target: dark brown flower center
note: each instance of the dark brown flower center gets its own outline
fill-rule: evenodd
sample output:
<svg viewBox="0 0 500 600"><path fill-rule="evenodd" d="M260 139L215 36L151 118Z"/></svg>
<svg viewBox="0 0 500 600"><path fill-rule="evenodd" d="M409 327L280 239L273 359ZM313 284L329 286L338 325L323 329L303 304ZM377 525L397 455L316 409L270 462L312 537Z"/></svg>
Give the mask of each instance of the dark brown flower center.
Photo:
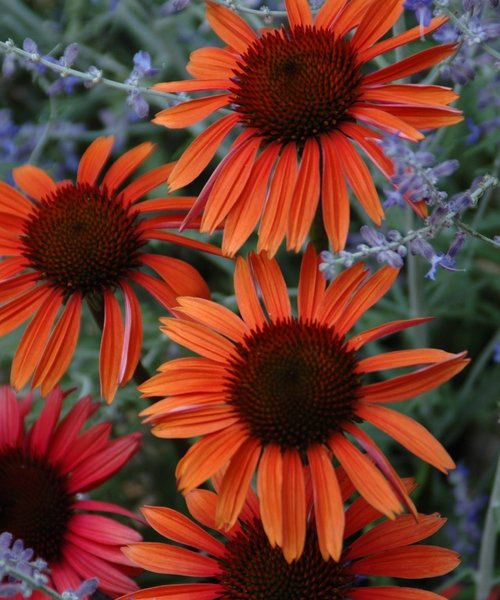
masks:
<svg viewBox="0 0 500 600"><path fill-rule="evenodd" d="M226 544L225 556L220 560L221 573L218 578L224 589L223 600L341 600L348 597L347 591L354 582L354 576L345 572L341 563L337 563L332 560L324 561L320 553L316 534L312 527L308 530L303 554L299 559L289 564L285 560L281 549L271 547L259 520L243 523L241 530Z"/></svg>
<svg viewBox="0 0 500 600"><path fill-rule="evenodd" d="M71 513L72 497L67 493L66 482L53 467L41 459L27 456L19 448L12 448L0 452L0 531L8 531L17 539L23 540L25 547L32 548L37 556L48 562L56 562L61 559L64 539Z"/></svg>
<svg viewBox="0 0 500 600"><path fill-rule="evenodd" d="M80 291L85 294L101 291L115 286L121 277L138 266L138 252L143 243L137 228L137 214L120 203L104 189L84 184L70 184L63 185L41 201L28 221L23 239L25 248L24 255L30 262L30 266L37 271L55 287L69 293Z"/></svg>
<svg viewBox="0 0 500 600"><path fill-rule="evenodd" d="M241 123L257 130L268 142L277 141L284 144L294 141L302 143L308 138L332 131L343 118L346 111L356 99L361 76L356 60L356 55L348 41L337 38L329 30L307 26L298 26L290 30L280 29L265 33L251 45L241 58L234 76L234 85L231 89L235 111L241 115Z"/></svg>
<svg viewBox="0 0 500 600"><path fill-rule="evenodd" d="M249 427L251 434L264 444L273 443L280 445L283 449L290 448L305 450L311 443L325 443L333 432L341 430L343 422L354 420L354 408L361 383L356 370L357 361L354 352L347 350L344 339L337 336L333 328L314 322L301 322L294 318L269 324L245 337L242 343L238 344L231 359L227 387L229 403L235 407Z"/></svg>

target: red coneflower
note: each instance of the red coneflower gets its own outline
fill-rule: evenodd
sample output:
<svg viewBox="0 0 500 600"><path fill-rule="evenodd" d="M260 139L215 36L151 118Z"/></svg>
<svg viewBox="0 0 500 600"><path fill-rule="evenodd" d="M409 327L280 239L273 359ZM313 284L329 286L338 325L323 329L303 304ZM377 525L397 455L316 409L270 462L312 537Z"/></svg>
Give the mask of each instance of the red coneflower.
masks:
<svg viewBox="0 0 500 600"><path fill-rule="evenodd" d="M288 248L298 250L306 238L321 198L323 221L329 238L336 252L344 247L349 224L348 184L370 218L379 225L384 215L371 175L359 153L360 149L387 178L393 174L393 165L375 141L383 137L370 127L411 140L423 139L421 131L451 125L462 120L461 111L445 106L458 97L451 89L441 86L390 83L433 66L454 52L455 44L432 47L386 67L368 73L365 67L370 60L433 31L445 22L445 18L434 19L425 29L418 26L404 33L379 41L398 19L403 8L403 0L387 0L381 8L379 0L326 0L313 19L307 0L286 0L289 28L265 28L258 35L234 12L211 0L207 0L207 19L215 32L228 46L224 48L204 48L192 53L187 69L195 80L156 84L153 89L171 92L218 91L222 93L185 102L160 112L152 122L172 128L188 126L225 107L232 111L207 128L186 150L168 178L171 188L176 189L192 181L207 165L231 129L242 129L229 151L206 184L185 223L189 222L203 210L201 232L212 232L224 221L223 251L233 255L251 234L260 218L258 249L274 254L286 234ZM425 205L421 202L411 205L421 214L425 214Z"/></svg>
<svg viewBox="0 0 500 600"><path fill-rule="evenodd" d="M255 471L264 527L272 544L282 546L288 561L301 556L306 536L305 470L310 468L321 552L326 556L340 558L344 515L331 458L336 457L359 492L373 506L391 518L402 509L401 500L414 511L395 471L370 437L358 425L365 420L382 430L422 459L445 472L455 465L445 450L426 429L411 418L380 404L399 402L431 390L461 371L468 362L463 353L453 354L437 349L401 350L361 359L359 351L366 343L417 324L428 319L394 321L345 338L358 319L388 291L399 271L386 266L369 278L361 263L343 272L327 287L318 270L318 259L311 245L304 256L298 289L298 317L293 317L286 283L275 260L253 253L248 262L240 258L236 262L235 291L241 318L217 303L197 298L178 298L177 318L163 318L163 331L173 340L202 356L176 359L162 365L159 373L138 388L147 396L169 396L143 411L156 436L168 438L200 436L177 466L178 487L186 494L230 463L222 481L217 514L217 527L230 527L236 522ZM364 383L365 373L416 365L429 365L415 371L376 383ZM371 456L371 460L352 443L353 439ZM258 288L262 296L267 317L259 302Z"/></svg>
<svg viewBox="0 0 500 600"><path fill-rule="evenodd" d="M364 534L361 530L381 517L362 499L355 500L346 512L345 548L337 561L322 557L312 519L308 517L304 552L300 558L288 563L279 548L273 548L266 537L258 505L251 494L238 521L220 542L185 516L171 509L158 507L144 507L143 513L150 526L165 537L194 549L159 543L136 543L124 549L125 554L135 563L151 572L205 578L210 578L209 582L164 585L132 593L135 600L151 599L242 600L304 600L437 600L443 597L428 591L392 585L377 586L372 584L377 576L416 579L443 575L454 569L459 562L457 553L437 546L416 544L440 529L446 520L436 515L418 515L418 521L411 515L400 516L393 521L379 522ZM215 494L206 490L195 490L186 497L190 513L205 527L214 528L217 498ZM369 588L358 577L369 578Z"/></svg>
<svg viewBox="0 0 500 600"><path fill-rule="evenodd" d="M148 252L144 245L150 240L161 240L218 253L214 247L163 230L178 227L194 199L185 197L144 200L145 194L165 182L173 167L173 163L157 167L124 186L127 179L153 151L154 144L144 143L123 154L108 170L98 185L97 180L111 152L113 137L95 139L82 156L75 183L68 181L55 182L41 169L27 164L13 171L15 181L27 197L0 181L0 273L0 335L6 334L32 317L17 349L12 366L11 384L20 390L33 375L32 386L40 386L43 396L60 380L72 358L78 340L83 300L87 300L94 311L103 315L103 330L99 362L102 396L111 403L118 386L130 380L138 363L142 342L142 324L140 307L131 283L139 284L167 309L175 306L178 294L208 296L207 285L194 268L180 260ZM124 318L117 297L123 297ZM149 268L157 277L143 271Z"/></svg>
<svg viewBox="0 0 500 600"><path fill-rule="evenodd" d="M83 498L78 496L99 486L125 465L140 445L140 434L130 434L113 441L109 439L111 424L105 422L94 425L82 432L85 423L99 406L88 397L81 398L61 421L60 416L63 400L67 394L57 387L47 396L43 409L29 431L25 431L25 420L31 409L32 399L31 394L19 401L10 387L0 385L0 531L8 531L47 562L49 569L49 585L60 592L70 589L77 589L83 580L98 577L100 590L116 595L134 590L138 587L128 575L135 571L131 562L122 555L120 546L140 540L141 536L134 530L98 513L108 513L136 518L132 513L117 505ZM35 591L32 598L38 600L45 598L44 594Z"/></svg>

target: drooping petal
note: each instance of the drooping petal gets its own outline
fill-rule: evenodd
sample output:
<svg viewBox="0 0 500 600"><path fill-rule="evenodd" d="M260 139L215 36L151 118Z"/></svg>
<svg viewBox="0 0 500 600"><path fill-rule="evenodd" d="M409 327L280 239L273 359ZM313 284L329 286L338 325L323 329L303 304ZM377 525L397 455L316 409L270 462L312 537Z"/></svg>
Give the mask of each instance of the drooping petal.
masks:
<svg viewBox="0 0 500 600"><path fill-rule="evenodd" d="M152 122L158 124L171 128L183 128L194 124L202 120L217 110L229 104L231 96L230 94L220 94L186 101L169 108L163 110L156 114Z"/></svg>
<svg viewBox="0 0 500 600"><path fill-rule="evenodd" d="M101 396L105 399L108 404L111 403L118 388L122 353L124 349L124 326L118 301L111 290L105 290L103 294L104 304L104 319L102 336L99 357L99 369L101 385Z"/></svg>
<svg viewBox="0 0 500 600"><path fill-rule="evenodd" d="M77 342L80 328L82 304L82 297L80 293L74 293L70 298L60 318L52 332L33 376L33 387L40 386L42 395L46 395L62 377L71 361Z"/></svg>
<svg viewBox="0 0 500 600"><path fill-rule="evenodd" d="M287 562L290 563L300 557L304 549L306 534L306 494L304 472L300 457L297 451L293 450L286 450L283 455L283 482L282 489L283 499L282 503L283 509L283 553Z"/></svg>
<svg viewBox="0 0 500 600"><path fill-rule="evenodd" d="M283 477L283 460L282 453L278 445L272 444L268 444L263 451L259 465L257 475L257 487L260 504L260 510L262 525L272 547L277 545L281 547L283 543L283 524L282 520L283 510L282 506L283 504L282 485Z"/></svg>
<svg viewBox="0 0 500 600"><path fill-rule="evenodd" d="M47 296L23 334L17 349L12 363L11 372L11 384L17 389L23 388L32 375L43 353L51 330L54 324L58 311L62 305L63 299L59 290L52 289Z"/></svg>
<svg viewBox="0 0 500 600"><path fill-rule="evenodd" d="M131 379L137 366L139 360L142 347L143 336L142 321L142 311L138 300L130 285L124 280L119 284L123 292L125 307L125 313L122 356L121 354L120 365L118 380L120 384L125 384Z"/></svg>
<svg viewBox="0 0 500 600"><path fill-rule="evenodd" d="M361 404L356 411L358 416L373 424L421 459L429 463L445 473L456 465L443 447L426 428L411 418L386 407L373 405Z"/></svg>
<svg viewBox="0 0 500 600"><path fill-rule="evenodd" d="M326 449L319 444L308 449L307 453L314 499L314 508L319 547L322 557L326 562L331 556L336 562L340 560L341 555L345 520L343 503L338 481Z"/></svg>
<svg viewBox="0 0 500 600"><path fill-rule="evenodd" d="M274 173L270 182L270 188L268 197L263 210L259 231L257 251L266 250L272 258L277 251L286 231L291 203L293 199L298 170L296 145L290 142L284 148L278 160Z"/></svg>
<svg viewBox="0 0 500 600"><path fill-rule="evenodd" d="M309 231L317 209L320 195L320 154L317 140L310 138L305 142L295 188L289 210L287 230L287 250L293 249L298 253Z"/></svg>
<svg viewBox="0 0 500 600"><path fill-rule="evenodd" d="M229 132L234 128L238 121L238 117L235 113L225 116L209 126L190 144L176 164L171 173L168 181L170 189L176 190L186 185L195 179L211 161L220 145Z"/></svg>
<svg viewBox="0 0 500 600"><path fill-rule="evenodd" d="M229 465L224 475L218 495L218 500L216 514L216 523L219 529L229 530L235 523L240 514L247 496L252 478L254 474L261 451L261 447L260 440L250 437L245 440L232 457Z"/></svg>
<svg viewBox="0 0 500 600"><path fill-rule="evenodd" d="M397 497L389 484L378 469L373 464L366 455L362 453L350 442L341 434L335 434L331 439L329 445L342 466L358 491L369 503L382 513L390 518L394 518L394 515L402 511L402 507Z"/></svg>
<svg viewBox="0 0 500 600"><path fill-rule="evenodd" d="M335 252L342 250L345 246L348 234L350 209L348 192L341 166L335 147L335 140L329 135L324 135L320 137L322 153L322 208L324 225L329 239Z"/></svg>
<svg viewBox="0 0 500 600"><path fill-rule="evenodd" d="M18 443L20 435L22 431L22 417L19 408L19 403L16 396L7 385L0 385L0 448L14 446Z"/></svg>
<svg viewBox="0 0 500 600"><path fill-rule="evenodd" d="M77 178L77 183L83 184L94 185L111 152L114 141L113 135L108 137L100 137L93 141L87 148L81 158L78 169Z"/></svg>

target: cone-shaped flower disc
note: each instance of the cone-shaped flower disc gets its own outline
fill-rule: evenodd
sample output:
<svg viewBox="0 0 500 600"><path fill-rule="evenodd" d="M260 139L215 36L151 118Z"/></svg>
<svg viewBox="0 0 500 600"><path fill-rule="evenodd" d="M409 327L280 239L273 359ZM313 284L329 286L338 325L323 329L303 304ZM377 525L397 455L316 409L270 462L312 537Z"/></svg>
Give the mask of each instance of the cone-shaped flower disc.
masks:
<svg viewBox="0 0 500 600"><path fill-rule="evenodd" d="M160 543L136 543L124 549L125 554L141 567L156 573L204 578L206 582L165 585L133 592L134 600L152 599L241 600L348 600L436 600L443 597L427 591L394 585L377 586L377 576L417 579L442 575L454 569L459 562L456 552L435 546L419 543L441 528L445 521L437 515L418 515L418 521L411 515L400 516L393 521L379 522L366 533L359 532L381 516L362 499L356 500L346 512L346 545L338 560L322 558L315 529L308 518L304 551L298 560L288 563L279 548L273 548L267 539L255 497L251 494L243 508L240 518L222 541L214 538L203 529L183 515L171 509L158 507L144 507L143 512L150 525L163 536L190 548ZM194 490L187 498L191 514L204 526L213 528L217 501L215 493L204 490ZM132 599L132 595L126 595L119 600Z"/></svg>
<svg viewBox="0 0 500 600"><path fill-rule="evenodd" d="M11 533L15 539L22 539L25 547L34 549L35 556L48 562L48 585L60 592L70 589L76 590L83 581L97 576L101 591L114 595L134 591L138 587L129 576L137 572L133 565L120 551L120 546L142 539L136 531L100 513L109 513L137 519L134 514L117 505L79 497L81 493L88 492L103 483L126 464L139 448L140 434L130 434L113 441L109 439L111 424L103 422L82 430L86 422L99 406L88 397L81 398L66 415L64 419L60 419L65 394L57 387L47 395L42 411L29 430L25 430L25 420L31 409L32 395L19 400L9 386L0 386L0 531ZM46 595L35 591L31 597L35 600L43 600ZM21 600L23 596L19 595L14 599Z"/></svg>
<svg viewBox="0 0 500 600"><path fill-rule="evenodd" d="M47 173L29 164L14 170L14 179L26 196L0 181L0 335L6 334L31 318L17 350L12 366L11 383L19 390L31 379L34 387L40 386L43 395L50 391L67 370L78 340L83 300L87 301L103 321L100 361L101 394L110 403L119 385L131 379L138 362L142 344L142 321L138 300L131 283L141 286L167 310L175 306L177 295L209 296L207 286L196 270L185 262L167 256L148 253L145 244L150 240L163 240L211 252L220 253L212 246L164 230L170 228L177 228L193 203L193 198L181 197L159 198L144 201L145 194L165 182L174 164L161 166L124 185L129 177L154 150L153 144L144 143L128 151L115 161L98 185L97 181L112 149L113 137L96 139L83 154L75 183L68 181L54 182ZM117 296L123 300L123 315Z"/></svg>
<svg viewBox="0 0 500 600"><path fill-rule="evenodd" d="M178 318L163 318L163 331L172 339L201 357L175 359L161 366L160 372L138 388L147 396L166 397L143 411L156 436L167 438L201 436L178 464L177 473L179 490L187 493L230 463L221 483L217 513L217 527L231 527L235 524L255 471L264 527L272 544L282 546L288 561L300 557L306 540L306 498L305 473L310 471L321 553L339 560L343 526L343 511L337 482L332 465L332 456L337 459L358 491L375 508L391 518L403 510L402 503L415 510L392 466L359 424L365 420L383 431L421 458L444 472L455 465L445 450L425 428L409 417L380 404L403 401L437 387L463 369L468 361L463 355L430 348L390 352L362 359L358 351L367 342L420 323L426 319L394 321L347 338L347 334L360 317L385 294L395 280L399 270L386 266L368 278L362 264L344 271L328 287L318 270L318 258L310 246L303 259L298 290L298 317L293 316L288 291L277 263L263 255L252 254L248 262L238 258L235 275L235 290L241 318L214 302L195 298L179 298ZM365 383L365 374L381 370L419 365L417 370L376 383Z"/></svg>
<svg viewBox="0 0 500 600"><path fill-rule="evenodd" d="M370 218L379 225L384 215L373 181L359 150L389 179L394 167L377 142L384 132L417 141L424 137L421 131L451 125L462 120L461 111L446 106L458 97L451 89L442 86L392 83L436 64L454 52L454 44L432 47L378 70L371 69L367 64L372 59L433 31L445 22L445 18L434 19L426 28L416 27L399 35L378 41L391 29L403 10L403 0L386 0L381 11L380 0L326 0L313 19L307 0L285 0L289 26L254 32L240 16L218 2L207 0L207 18L212 28L227 46L223 48L203 48L192 53L187 70L196 79L156 84L155 89L170 92L203 92L203 96L160 111L153 122L171 128L186 127L223 108L231 111L211 125L187 148L168 178L173 190L192 182L210 162L224 138L235 128L239 133L231 148L203 189L185 224L203 212L200 231L211 232L224 221L223 251L231 256L238 250L259 223L258 251L266 250L272 257L286 235L288 249L299 250L307 235L320 201L325 228L336 252L344 247L349 225L348 187L352 191ZM425 204L421 201L410 204L420 215L425 214Z"/></svg>

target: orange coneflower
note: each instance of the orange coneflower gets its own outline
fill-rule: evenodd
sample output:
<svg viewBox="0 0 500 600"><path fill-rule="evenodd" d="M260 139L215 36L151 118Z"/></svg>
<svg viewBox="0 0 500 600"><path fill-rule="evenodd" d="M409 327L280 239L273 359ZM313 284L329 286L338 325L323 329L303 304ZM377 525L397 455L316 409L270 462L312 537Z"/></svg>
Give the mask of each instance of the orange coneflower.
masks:
<svg viewBox="0 0 500 600"><path fill-rule="evenodd" d="M435 349L401 350L361 359L359 351L366 343L427 320L421 319L394 321L346 338L359 317L382 297L394 281L399 270L386 266L369 278L361 263L343 272L328 287L318 271L318 258L310 245L303 260L298 291L298 317L292 316L288 291L277 263L263 255L251 254L249 262L239 258L236 264L235 288L241 319L226 308L206 299L179 298L178 318L163 318L163 331L173 340L202 356L172 360L159 368L160 372L138 388L148 396L169 396L143 411L155 435L166 438L204 436L189 449L177 468L178 486L185 494L230 463L222 481L217 517L218 526L230 527L235 523L255 471L264 526L272 544L282 545L288 560L300 557L305 541L306 515L304 468L310 468L321 551L337 560L340 555L344 515L331 457L336 457L360 493L373 506L391 518L402 510L401 501L414 510L394 470L371 438L358 425L366 420L391 436L416 455L444 472L454 467L453 460L429 432L411 418L380 404L399 402L435 388L463 369L468 361L464 356ZM428 364L416 371L376 383L365 383L365 375L379 370ZM262 295L267 317L259 302L257 288ZM372 458L359 451L353 441L357 442Z"/></svg>
<svg viewBox="0 0 500 600"><path fill-rule="evenodd" d="M138 565L152 572L210 579L206 582L165 585L138 591L121 598L154 599L239 600L295 600L436 600L443 597L428 591L393 585L376 586L378 576L408 579L418 579L443 575L454 569L459 562L457 553L437 546L418 544L441 528L446 520L436 515L418 515L418 521L411 515L400 516L393 521L379 522L365 533L360 532L382 516L370 507L364 499L355 500L346 512L346 546L337 560L323 558L311 515L307 520L305 548L301 557L293 562L286 561L281 551L269 544L255 497L251 494L238 521L222 541L213 537L185 516L171 509L159 507L145 507L142 512L150 525L162 535L189 548L160 543L136 543L124 549L125 554ZM204 526L214 529L217 496L208 490L195 490L187 496L189 511Z"/></svg>
<svg viewBox="0 0 500 600"><path fill-rule="evenodd" d="M379 41L398 19L403 8L403 0L388 0L381 5L379 0L326 0L313 19L307 0L286 0L289 28L265 28L258 35L234 12L211 0L207 0L207 19L215 32L228 46L224 48L205 48L193 52L187 69L195 80L156 84L153 88L164 91L220 91L218 94L185 102L160 112L152 122L174 128L188 126L225 107L231 111L205 130L185 151L168 178L171 188L176 189L192 181L211 160L223 140L232 129L242 129L230 150L204 187L186 222L204 210L200 231L211 232L225 220L223 246L224 253L233 255L249 236L260 219L258 249L274 254L286 233L288 249L298 250L305 240L321 198L324 225L335 251L344 248L349 224L348 184L371 219L380 225L383 211L368 168L358 153L359 148L387 178L393 174L393 165L376 142L382 136L370 127L411 140L423 139L421 131L450 125L462 120L461 111L445 106L458 97L451 89L441 86L390 83L433 66L454 52L455 44L432 47L389 66L370 72L364 67L370 60L436 29L445 22L445 18L434 19L425 29L418 26L402 34ZM425 205L421 202L411 205L421 214L425 214Z"/></svg>
<svg viewBox="0 0 500 600"><path fill-rule="evenodd" d="M104 320L100 354L101 392L108 402L112 400L118 386L130 380L138 363L142 342L142 324L140 306L131 284L139 284L168 309L174 306L177 295L208 295L207 285L194 268L180 260L148 252L145 244L150 240L161 240L215 252L214 247L162 230L178 227L194 199L184 197L159 198L143 201L146 193L164 183L174 163L157 167L124 186L130 176L152 152L154 144L144 143L123 154L108 170L99 184L97 180L111 152L113 137L95 139L82 156L75 183L68 181L54 182L49 175L37 167L28 165L13 170L14 179L26 196L0 181L0 331L0 335L7 333L32 317L16 351L11 374L11 384L20 390L33 375L33 387L41 386L43 396L60 380L72 358L78 338L84 298ZM117 294L123 298L124 318L121 313ZM144 271L149 268L157 277Z"/></svg>
<svg viewBox="0 0 500 600"><path fill-rule="evenodd" d="M81 398L61 421L60 416L65 393L58 387L49 393L41 412L29 430L25 431L25 420L31 409L32 394L19 401L9 386L0 386L0 532L9 532L49 564L48 585L60 592L70 589L77 589L83 580L95 577L99 578L99 586L105 593L118 594L133 591L138 587L129 575L136 571L131 562L120 553L122 544L139 541L141 537L135 530L99 513L108 513L136 518L133 514L118 505L89 499L81 496L100 485L125 465L139 447L141 434L130 434L113 441L109 439L111 424L104 422L94 425L82 432L84 425L99 406L88 397ZM31 598L38 600L46 598L45 594L34 592Z"/></svg>

